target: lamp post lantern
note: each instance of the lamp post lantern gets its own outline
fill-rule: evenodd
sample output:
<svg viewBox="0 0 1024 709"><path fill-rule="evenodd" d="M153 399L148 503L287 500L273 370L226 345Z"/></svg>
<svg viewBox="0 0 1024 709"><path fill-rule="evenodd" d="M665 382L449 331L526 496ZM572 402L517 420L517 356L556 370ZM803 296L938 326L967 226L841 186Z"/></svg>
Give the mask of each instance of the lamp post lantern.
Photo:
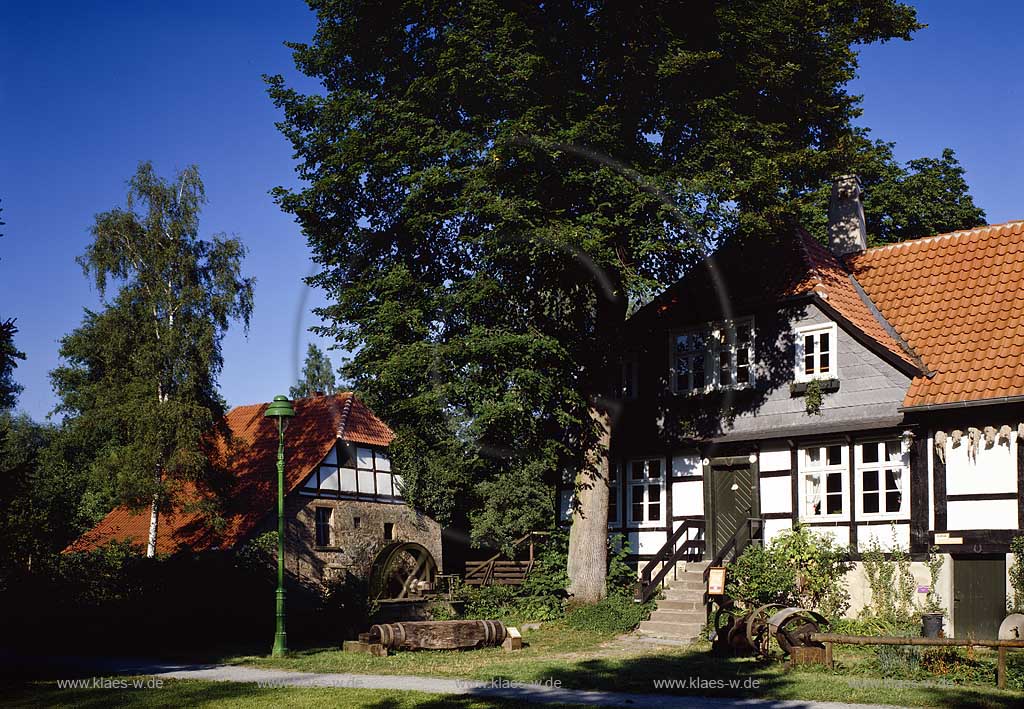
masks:
<svg viewBox="0 0 1024 709"><path fill-rule="evenodd" d="M276 594L276 632L272 652L272 656L283 656L287 650L285 626L284 554L285 534L284 511L284 433L290 418L295 415L290 401L285 395L277 395L267 409L264 416L277 418L279 443L277 462L278 500L278 582Z"/></svg>

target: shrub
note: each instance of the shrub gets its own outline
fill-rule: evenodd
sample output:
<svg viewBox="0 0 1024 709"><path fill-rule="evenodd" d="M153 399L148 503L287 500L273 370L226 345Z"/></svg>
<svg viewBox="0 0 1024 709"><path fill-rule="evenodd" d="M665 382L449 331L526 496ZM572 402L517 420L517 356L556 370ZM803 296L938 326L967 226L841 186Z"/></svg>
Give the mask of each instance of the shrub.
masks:
<svg viewBox="0 0 1024 709"><path fill-rule="evenodd" d="M767 547L751 546L731 565L726 591L732 598L750 606L777 603L817 609L828 618L840 618L849 607L849 595L843 578L852 566L847 551L837 546L831 537L816 534L800 526L777 535Z"/></svg>
<svg viewBox="0 0 1024 709"><path fill-rule="evenodd" d="M1012 592L1012 596L1008 601L1008 612L1024 613L1024 536L1015 536L1011 542L1010 548L1013 558L1009 571L1009 575Z"/></svg>
<svg viewBox="0 0 1024 709"><path fill-rule="evenodd" d="M637 604L632 598L616 592L596 604L572 606L566 616L565 621L568 626L574 629L619 634L631 631L650 615L650 604Z"/></svg>
<svg viewBox="0 0 1024 709"><path fill-rule="evenodd" d="M910 570L910 560L905 550L896 543L894 538L892 549L887 556L877 539L870 540L862 557L864 569L871 595L871 602L861 612L861 617L874 619L883 627L908 627L914 625L915 611L913 601L916 585L916 581Z"/></svg>

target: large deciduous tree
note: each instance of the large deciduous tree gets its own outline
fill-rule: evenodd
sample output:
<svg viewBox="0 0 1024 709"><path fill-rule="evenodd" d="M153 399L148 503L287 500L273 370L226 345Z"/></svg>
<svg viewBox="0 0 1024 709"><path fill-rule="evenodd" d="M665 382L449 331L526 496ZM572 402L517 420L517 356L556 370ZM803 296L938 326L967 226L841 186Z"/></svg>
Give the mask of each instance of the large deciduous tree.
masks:
<svg viewBox="0 0 1024 709"><path fill-rule="evenodd" d="M289 394L292 399L301 398L321 394L334 394L337 390L337 385L333 368L329 359L324 352L314 343L309 342L300 380L290 388Z"/></svg>
<svg viewBox="0 0 1024 709"><path fill-rule="evenodd" d="M552 479L570 469L577 478L569 557L570 591L577 601L594 602L605 594L609 391L620 335L630 302L675 279L704 246L735 232L767 233L797 212L796 201L849 163L857 99L844 89L856 69L856 44L908 37L917 27L914 9L893 0L762 0L678 2L466 2L311 0L319 24L312 42L293 45L298 69L321 82L323 92L304 96L279 77L268 77L270 94L285 116L279 127L294 145L303 188L275 192L280 204L299 219L321 269L310 281L328 293L324 330L354 354L345 372L396 430L395 459L403 468L409 498L445 520L468 513L476 540L506 541L552 519Z"/></svg>
<svg viewBox="0 0 1024 709"><path fill-rule="evenodd" d="M18 364L18 360L25 360L25 354L17 349L14 342L14 337L18 332L15 319L0 320L0 410L13 408L22 389L21 385L14 381L13 374ZM0 226L4 226L4 222L0 219Z"/></svg>
<svg viewBox="0 0 1024 709"><path fill-rule="evenodd" d="M108 478L119 501L136 508L149 506L151 519L146 555L155 555L159 510L172 507L184 483L202 487L212 481L203 442L224 414L224 403L215 386L222 365L221 342L232 321L241 321L247 329L253 305L253 280L241 274L245 248L239 239L218 235L209 240L199 239L199 214L206 197L197 167L184 168L171 183L157 175L149 162L143 162L129 182L126 206L98 214L92 229L93 241L78 260L86 275L94 280L103 304L99 311L86 310L82 325L62 340L60 352L66 363L50 375L61 401L57 409L75 417L79 427L109 432L110 437L92 464Z"/></svg>

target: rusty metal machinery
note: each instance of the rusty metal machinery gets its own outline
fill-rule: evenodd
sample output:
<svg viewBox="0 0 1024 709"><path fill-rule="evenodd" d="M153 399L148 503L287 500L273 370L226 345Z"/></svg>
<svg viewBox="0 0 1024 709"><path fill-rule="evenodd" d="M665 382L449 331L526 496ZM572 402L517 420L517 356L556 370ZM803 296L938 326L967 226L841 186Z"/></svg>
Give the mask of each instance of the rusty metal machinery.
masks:
<svg viewBox="0 0 1024 709"><path fill-rule="evenodd" d="M795 607L786 608L778 604L768 604L752 609L742 609L732 605L720 607L713 616L713 651L719 654L755 654L762 656L768 655L771 638L774 637L785 654L790 654L795 647L824 647L819 643L812 641L810 636L828 625L827 619L817 612Z"/></svg>
<svg viewBox="0 0 1024 709"><path fill-rule="evenodd" d="M804 647L824 648L824 645L811 639L812 634L820 632L823 626L828 626L828 620L818 612L796 607L790 607L779 610L768 619L768 631L775 636L780 648L788 656L795 648Z"/></svg>

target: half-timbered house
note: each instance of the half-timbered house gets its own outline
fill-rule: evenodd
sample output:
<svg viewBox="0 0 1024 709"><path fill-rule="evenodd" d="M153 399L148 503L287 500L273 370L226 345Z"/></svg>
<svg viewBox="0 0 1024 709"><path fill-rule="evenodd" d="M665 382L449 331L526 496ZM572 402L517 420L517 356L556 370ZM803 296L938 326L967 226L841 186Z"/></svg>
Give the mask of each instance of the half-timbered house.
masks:
<svg viewBox="0 0 1024 709"><path fill-rule="evenodd" d="M889 550L896 544L910 552L922 594L930 582L922 559L935 546L947 557L937 592L948 606L947 631L991 636L1005 612L1009 542L1024 526L1023 465L1018 439L1024 428L1024 221L984 227L868 249L858 181L842 177L834 188L828 249L800 229L773 239L732 239L629 320L611 447L612 464L609 528L626 536L640 568L654 569L666 557L719 562L751 539L766 540L799 522L850 547L855 561L873 539ZM848 578L855 610L868 601L867 585L859 564Z"/></svg>

